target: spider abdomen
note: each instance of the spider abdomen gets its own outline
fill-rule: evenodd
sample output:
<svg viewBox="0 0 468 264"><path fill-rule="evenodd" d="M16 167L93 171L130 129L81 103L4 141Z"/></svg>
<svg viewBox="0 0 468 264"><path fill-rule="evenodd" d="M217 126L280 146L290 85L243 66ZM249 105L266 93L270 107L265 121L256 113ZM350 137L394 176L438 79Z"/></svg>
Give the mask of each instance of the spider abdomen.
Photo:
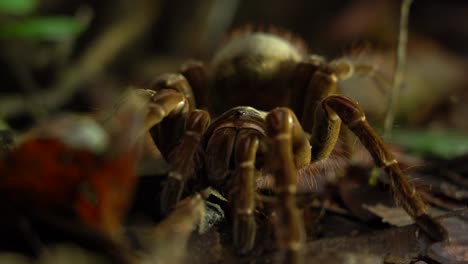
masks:
<svg viewBox="0 0 468 264"><path fill-rule="evenodd" d="M247 105L252 106L260 110L268 111L275 107L288 105L290 98L290 87L288 87L291 74L296 64L303 59L303 51L288 40L277 35L257 32L258 33L251 33L236 37L227 42L216 54L211 64L210 78L211 80L210 89L210 93L214 100L214 109L217 114L221 113L235 106L242 105Z"/></svg>

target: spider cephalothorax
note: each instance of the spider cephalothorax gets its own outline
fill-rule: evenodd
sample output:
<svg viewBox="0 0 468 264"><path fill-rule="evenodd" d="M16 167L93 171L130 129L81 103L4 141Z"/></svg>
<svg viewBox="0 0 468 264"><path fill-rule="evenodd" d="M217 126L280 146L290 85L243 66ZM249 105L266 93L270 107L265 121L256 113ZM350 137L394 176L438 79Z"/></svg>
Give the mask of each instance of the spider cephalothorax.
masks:
<svg viewBox="0 0 468 264"><path fill-rule="evenodd" d="M316 55L309 55L299 46L291 44L290 39L275 34L262 32L244 32L233 37L224 44L207 68L200 62L191 61L184 64L179 73L162 75L152 84L152 90L143 90L151 104L147 122L156 145L170 165L170 171L163 187L160 208L165 214L180 200L187 181L203 182L206 186L214 186L228 197L232 212L234 245L240 253L247 253L254 247L256 235L256 221L254 213L256 206L256 179L270 175L274 177L273 193L276 197L275 213L277 225L275 237L282 252L293 259L299 260L304 234L299 210L296 205L297 177L299 171L329 157L337 142L342 122L357 136L373 157L376 164L387 172L391 180L392 191L405 209L428 234L437 239L442 239L445 235L443 228L427 214L427 208L412 184L407 181L394 157L366 120L362 109L351 99L337 93L337 83L359 72L357 68L373 69L345 59L339 59L328 62ZM210 110L215 118L211 121Z"/></svg>

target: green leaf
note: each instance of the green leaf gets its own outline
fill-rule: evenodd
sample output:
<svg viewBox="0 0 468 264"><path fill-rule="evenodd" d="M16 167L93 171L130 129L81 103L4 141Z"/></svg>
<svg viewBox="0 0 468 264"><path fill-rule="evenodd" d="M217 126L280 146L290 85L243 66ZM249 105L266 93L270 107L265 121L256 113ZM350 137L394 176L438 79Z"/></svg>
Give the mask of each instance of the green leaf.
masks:
<svg viewBox="0 0 468 264"><path fill-rule="evenodd" d="M0 0L0 13L4 13L14 15L24 15L32 12L36 7L38 3L37 0Z"/></svg>
<svg viewBox="0 0 468 264"><path fill-rule="evenodd" d="M373 167L371 171L370 176L368 180L368 185L371 186L376 186L378 182L380 172L380 168L374 167Z"/></svg>
<svg viewBox="0 0 468 264"><path fill-rule="evenodd" d="M10 129L8 125L4 120L0 118L0 130L8 130Z"/></svg>
<svg viewBox="0 0 468 264"><path fill-rule="evenodd" d="M46 17L28 18L22 21L18 21L9 23L0 27L0 38L18 38L38 40L61 40L76 36L84 30L85 25L78 20L72 17L57 16L53 17Z"/></svg>
<svg viewBox="0 0 468 264"><path fill-rule="evenodd" d="M391 142L403 146L414 152L432 155L444 158L451 158L468 153L468 135L454 131L430 130L413 130L399 129L392 132Z"/></svg>

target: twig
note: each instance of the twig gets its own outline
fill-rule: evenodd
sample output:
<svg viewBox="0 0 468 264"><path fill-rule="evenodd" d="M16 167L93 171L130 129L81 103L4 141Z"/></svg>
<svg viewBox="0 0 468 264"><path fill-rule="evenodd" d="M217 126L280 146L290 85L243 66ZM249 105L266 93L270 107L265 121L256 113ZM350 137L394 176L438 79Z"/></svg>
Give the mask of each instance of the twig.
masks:
<svg viewBox="0 0 468 264"><path fill-rule="evenodd" d="M190 15L182 17L182 22L177 26L178 32L172 39L170 45L174 49L171 51L190 56L196 55L202 57L210 54L230 26L237 11L240 0L201 0L189 4L193 6Z"/></svg>
<svg viewBox="0 0 468 264"><path fill-rule="evenodd" d="M22 91L25 96L40 92L40 88L38 84L34 78L30 69L17 54L21 52L15 47L18 46L16 42L6 44L2 52L5 59L8 65L11 69L13 74L18 80L19 89L18 90ZM34 118L39 119L47 115L47 110L42 106L40 101L28 100L28 106Z"/></svg>
<svg viewBox="0 0 468 264"><path fill-rule="evenodd" d="M404 74L406 59L406 53L408 26L408 19L410 7L413 1L414 0L403 0L401 7L398 46L396 58L396 62L394 74L393 79L393 85L389 99L389 102L384 125L384 137L387 138L391 137L392 128L395 116L397 110L401 87L404 81Z"/></svg>
<svg viewBox="0 0 468 264"><path fill-rule="evenodd" d="M157 17L159 9L159 1L153 0L139 0L132 3L133 8L108 27L92 44L75 63L68 67L53 85L48 89L40 93L36 93L32 95L14 95L5 97L0 100L0 116L4 117L23 112L29 112L33 111L28 102L39 102L51 111L58 108L75 94L81 84L91 79L103 71L117 55L121 53L127 46L141 36Z"/></svg>

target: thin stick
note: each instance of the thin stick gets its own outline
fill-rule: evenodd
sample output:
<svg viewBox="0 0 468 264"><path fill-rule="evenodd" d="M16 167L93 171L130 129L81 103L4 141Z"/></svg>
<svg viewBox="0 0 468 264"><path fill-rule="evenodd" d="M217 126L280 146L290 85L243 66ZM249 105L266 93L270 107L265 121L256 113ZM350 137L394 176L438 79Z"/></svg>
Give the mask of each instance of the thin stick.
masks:
<svg viewBox="0 0 468 264"><path fill-rule="evenodd" d="M395 116L397 110L400 93L401 88L404 81L404 74L406 59L406 53L408 26L408 19L410 7L413 1L414 0L403 0L401 7L399 35L395 69L393 79L393 85L389 99L388 107L385 120L384 127L384 138L390 138L391 136L392 129Z"/></svg>
<svg viewBox="0 0 468 264"><path fill-rule="evenodd" d="M140 0L132 2L131 10L127 10L116 20L103 30L76 61L64 69L58 79L47 89L43 92L28 95L16 94L0 98L0 117L4 118L22 112L32 112L36 110L31 107L31 102L40 102L44 108L50 111L54 111L73 96L84 83L94 78L104 71L118 55L122 53L128 46L142 36L159 16L160 6L160 1L152 0Z"/></svg>

